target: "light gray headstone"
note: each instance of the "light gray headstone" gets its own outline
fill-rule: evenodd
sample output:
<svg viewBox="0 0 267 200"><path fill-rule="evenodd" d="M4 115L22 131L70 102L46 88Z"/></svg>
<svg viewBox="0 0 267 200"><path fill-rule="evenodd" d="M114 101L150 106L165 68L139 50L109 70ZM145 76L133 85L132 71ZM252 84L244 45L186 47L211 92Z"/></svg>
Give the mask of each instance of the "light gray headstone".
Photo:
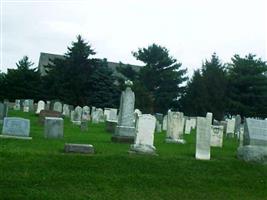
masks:
<svg viewBox="0 0 267 200"><path fill-rule="evenodd" d="M82 109L82 120L87 121L91 120L90 119L90 107L86 106L85 105Z"/></svg>
<svg viewBox="0 0 267 200"><path fill-rule="evenodd" d="M41 100L39 101L38 102L36 114L39 114L41 110L45 110L45 102Z"/></svg>
<svg viewBox="0 0 267 200"><path fill-rule="evenodd" d="M13 108L15 110L20 110L20 101L21 100L17 99L15 100L15 104Z"/></svg>
<svg viewBox="0 0 267 200"><path fill-rule="evenodd" d="M211 131L211 144L210 142L211 147L222 147L223 145L223 126L212 126Z"/></svg>
<svg viewBox="0 0 267 200"><path fill-rule="evenodd" d="M206 119L205 117L197 117L197 123L196 142L196 153L195 155L196 159L206 160L210 160L210 147L211 127L212 115L211 113L207 113Z"/></svg>
<svg viewBox="0 0 267 200"><path fill-rule="evenodd" d="M29 137L30 131L30 120L21 118L13 117L6 117L5 116L4 121L2 132L3 135L13 136L24 137Z"/></svg>
<svg viewBox="0 0 267 200"><path fill-rule="evenodd" d="M71 112L72 116L71 117L73 123L79 125L81 124L82 116L82 108L79 106L77 106L74 111L75 112Z"/></svg>
<svg viewBox="0 0 267 200"><path fill-rule="evenodd" d="M134 93L129 86L122 93L120 103L119 115L118 119L118 123L114 136L135 138L134 137L135 135L135 122L134 111L135 97Z"/></svg>
<svg viewBox="0 0 267 200"><path fill-rule="evenodd" d="M165 115L163 119L163 124L162 128L165 132L167 129L167 115Z"/></svg>
<svg viewBox="0 0 267 200"><path fill-rule="evenodd" d="M46 117L45 120L45 138L63 138L63 126L64 122L62 118L50 117Z"/></svg>
<svg viewBox="0 0 267 200"><path fill-rule="evenodd" d="M55 102L53 106L53 110L58 112L62 113L62 106L61 102L57 102L59 101Z"/></svg>
<svg viewBox="0 0 267 200"><path fill-rule="evenodd" d="M108 118L107 116L107 121L118 121L117 111L118 110L114 108L110 108Z"/></svg>
<svg viewBox="0 0 267 200"><path fill-rule="evenodd" d="M25 99L27 100L24 100L23 105L23 112L30 112L30 104L29 100Z"/></svg>
<svg viewBox="0 0 267 200"><path fill-rule="evenodd" d="M173 143L180 143L184 144L185 142L185 140L183 138L184 119L182 112L174 112L168 111L167 131L167 135L166 142Z"/></svg>
<svg viewBox="0 0 267 200"><path fill-rule="evenodd" d="M66 117L70 117L70 109L69 105L65 104L63 106L63 110L62 115Z"/></svg>
<svg viewBox="0 0 267 200"><path fill-rule="evenodd" d="M233 137L234 136L235 128L235 119L227 119L226 122L227 120L226 134Z"/></svg>
<svg viewBox="0 0 267 200"><path fill-rule="evenodd" d="M156 118L153 116L149 114L142 114L137 117L136 128L136 132L135 143L132 145L131 146L130 151L136 152L136 153L155 154L156 147L155 149L154 144L154 134L156 122Z"/></svg>

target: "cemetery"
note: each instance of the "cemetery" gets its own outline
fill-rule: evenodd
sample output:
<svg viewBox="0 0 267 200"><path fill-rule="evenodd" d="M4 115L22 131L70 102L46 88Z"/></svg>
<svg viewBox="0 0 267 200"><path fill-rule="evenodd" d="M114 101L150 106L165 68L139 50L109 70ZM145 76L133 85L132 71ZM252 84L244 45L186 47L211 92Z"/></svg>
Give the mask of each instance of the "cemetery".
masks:
<svg viewBox="0 0 267 200"><path fill-rule="evenodd" d="M167 130L156 131L156 123L162 124L166 117L162 115L143 114L139 111L134 111L132 107L124 107L122 112L117 117L117 109L109 108L104 121L100 121L101 113L99 108L82 107L65 105L65 110L74 109L72 112L78 111L73 120L70 113L63 116L60 102L55 102L50 111L45 109L45 101L40 101L32 112L27 109L22 108L18 110L11 106L3 103L7 108L1 110L1 114L5 115L2 125L2 133L0 138L1 172L1 195L13 199L24 197L35 199L41 197L47 199L80 199L127 199L129 195L133 198L148 199L180 198L185 199L247 199L263 199L267 196L266 185L267 181L266 142L267 120L247 119L245 124L242 143L237 135L233 131L233 137L228 135L229 131L223 131L223 126L212 125L212 113L207 113L207 116L194 118L184 117L183 113L168 111L167 115ZM119 136L115 129L111 132L106 130L108 119L115 120L123 120L123 115L131 113L136 123L126 128L133 137L135 141L115 140L111 137ZM121 98L125 98L134 105L134 98L130 92L128 97L124 92ZM86 122L84 126L76 121ZM39 117L44 119L41 125ZM95 119L91 118L90 115L95 115ZM121 100L122 105L126 100ZM182 138L183 142L177 142Z"/></svg>

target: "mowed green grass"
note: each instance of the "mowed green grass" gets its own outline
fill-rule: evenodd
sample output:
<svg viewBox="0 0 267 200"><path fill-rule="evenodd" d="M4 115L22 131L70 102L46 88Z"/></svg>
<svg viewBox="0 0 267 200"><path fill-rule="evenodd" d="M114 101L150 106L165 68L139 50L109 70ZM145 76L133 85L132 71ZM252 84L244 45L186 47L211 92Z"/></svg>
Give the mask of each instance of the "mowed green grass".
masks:
<svg viewBox="0 0 267 200"><path fill-rule="evenodd" d="M188 144L168 144L164 143L165 133L155 134L155 145L157 149L158 156L128 155L129 144L110 143L111 134L106 132L104 124L89 124L89 132L81 132L78 126L72 125L67 118L64 122L64 139L58 140L44 139L43 134L44 128L38 124L38 118L33 114L16 111L10 111L8 116L18 116L31 120L31 132L32 140L0 139L0 199L32 199L36 200L65 199L124 199L147 199L151 200L164 199L246 199L267 199L267 166L242 162L235 157L238 143L235 139L225 139L223 148L211 148L211 161L202 161L194 159L195 147L195 133L184 136ZM95 155L65 154L63 150L65 142L93 144L96 151Z"/></svg>

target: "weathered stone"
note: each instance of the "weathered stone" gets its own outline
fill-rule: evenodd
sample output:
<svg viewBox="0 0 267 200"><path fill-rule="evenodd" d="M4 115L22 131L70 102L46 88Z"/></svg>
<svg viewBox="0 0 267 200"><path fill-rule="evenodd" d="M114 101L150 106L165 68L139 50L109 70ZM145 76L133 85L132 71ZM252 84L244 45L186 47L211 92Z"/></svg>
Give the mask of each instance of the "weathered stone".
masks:
<svg viewBox="0 0 267 200"><path fill-rule="evenodd" d="M41 100L39 101L38 102L36 114L39 114L41 110L45 110L45 102Z"/></svg>
<svg viewBox="0 0 267 200"><path fill-rule="evenodd" d="M211 139L210 146L213 147L222 147L223 145L223 126L212 126L211 131Z"/></svg>
<svg viewBox="0 0 267 200"><path fill-rule="evenodd" d="M81 153L90 154L94 154L94 149L93 145L89 144L74 144L66 143L65 145L65 149L64 147L66 153Z"/></svg>
<svg viewBox="0 0 267 200"><path fill-rule="evenodd" d="M107 118L107 121L118 121L117 111L118 110L114 108L110 108L109 110L109 114Z"/></svg>
<svg viewBox="0 0 267 200"><path fill-rule="evenodd" d="M174 112L168 111L168 115L167 130L167 136L165 141L169 143L179 143L184 144L185 142L185 140L183 138L183 132L184 122L183 113L181 112Z"/></svg>
<svg viewBox="0 0 267 200"><path fill-rule="evenodd" d="M20 101L21 100L17 99L15 100L15 104L13 108L15 110L20 110Z"/></svg>
<svg viewBox="0 0 267 200"><path fill-rule="evenodd" d="M0 124L2 124L5 117L7 117L8 113L8 106L5 104L0 102Z"/></svg>
<svg viewBox="0 0 267 200"><path fill-rule="evenodd" d="M57 101L53 104L53 111L56 111L62 113L62 103Z"/></svg>
<svg viewBox="0 0 267 200"><path fill-rule="evenodd" d="M29 112L30 111L29 100L25 99L27 100L24 100L23 105L23 112Z"/></svg>
<svg viewBox="0 0 267 200"><path fill-rule="evenodd" d="M227 120L226 135L229 137L234 137L235 127L235 119L227 119L226 122Z"/></svg>
<svg viewBox="0 0 267 200"><path fill-rule="evenodd" d="M158 133L162 132L162 125L161 124L157 119L156 124L156 132Z"/></svg>
<svg viewBox="0 0 267 200"><path fill-rule="evenodd" d="M235 118L235 135L236 133L239 137L240 128L241 124L241 116L240 115L236 115Z"/></svg>
<svg viewBox="0 0 267 200"><path fill-rule="evenodd" d="M166 131L167 129L167 115L165 115L163 119L163 123L162 127L163 131Z"/></svg>
<svg viewBox="0 0 267 200"><path fill-rule="evenodd" d="M135 132L135 126L134 109L135 97L134 93L131 89L130 87L127 87L125 91L122 92L120 103L120 109L119 113L118 124L116 128L115 135L114 133L113 138L117 138L115 137L121 138L128 137L130 141L133 141L134 140ZM117 139L112 139L113 141ZM124 138L123 141L125 141Z"/></svg>
<svg viewBox="0 0 267 200"><path fill-rule="evenodd" d="M45 130L44 132L45 138L63 138L63 126L64 122L62 118L50 117L46 117L45 120Z"/></svg>
<svg viewBox="0 0 267 200"><path fill-rule="evenodd" d="M90 107L86 106L85 105L82 109L82 120L85 121L89 121L90 119Z"/></svg>
<svg viewBox="0 0 267 200"><path fill-rule="evenodd" d="M65 104L63 104L63 110L62 115L65 117L70 117L70 109L69 105Z"/></svg>
<svg viewBox="0 0 267 200"><path fill-rule="evenodd" d="M245 146L240 146L238 149L237 154L238 158L243 160L247 162L253 162L263 164L267 164L267 147L265 146L247 145Z"/></svg>
<svg viewBox="0 0 267 200"><path fill-rule="evenodd" d="M109 121L111 120L108 121L107 119L106 124L106 131L110 133L115 133L115 130L117 125L117 121Z"/></svg>
<svg viewBox="0 0 267 200"><path fill-rule="evenodd" d="M82 132L84 132L88 131L88 122L86 119L85 121L83 120L82 119L80 127Z"/></svg>
<svg viewBox="0 0 267 200"><path fill-rule="evenodd" d="M79 106L77 106L74 111L71 112L71 120L74 124L79 125L81 124L82 118L82 108Z"/></svg>
<svg viewBox="0 0 267 200"><path fill-rule="evenodd" d="M62 116L62 114L60 112L48 110L41 110L39 114L39 123L42 125L44 125L45 117L52 117L61 118Z"/></svg>
<svg viewBox="0 0 267 200"><path fill-rule="evenodd" d="M212 113L207 113L207 114L206 118L202 117L197 117L197 123L196 142L196 153L195 155L196 159L206 160L210 160L210 145L211 127L212 117Z"/></svg>
<svg viewBox="0 0 267 200"><path fill-rule="evenodd" d="M158 122L162 125L163 123L163 114L161 113L155 113L155 116Z"/></svg>
<svg viewBox="0 0 267 200"><path fill-rule="evenodd" d="M31 139L32 138L29 138L30 130L30 120L21 118L13 117L5 117L4 120L3 128L2 130L2 134L6 136L12 136L24 138L23 137L27 138Z"/></svg>
<svg viewBox="0 0 267 200"><path fill-rule="evenodd" d="M143 114L138 116L136 124L136 133L135 142L130 148L130 152L132 152L144 154L155 154L155 151L156 149L153 144L154 142L154 134L156 122L156 118L154 116L147 114Z"/></svg>

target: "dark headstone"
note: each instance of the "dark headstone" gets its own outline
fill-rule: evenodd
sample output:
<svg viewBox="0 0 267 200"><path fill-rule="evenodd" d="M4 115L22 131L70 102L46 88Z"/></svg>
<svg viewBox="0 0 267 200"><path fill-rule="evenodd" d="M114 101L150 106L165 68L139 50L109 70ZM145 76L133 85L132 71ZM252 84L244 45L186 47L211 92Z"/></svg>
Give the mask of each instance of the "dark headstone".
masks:
<svg viewBox="0 0 267 200"><path fill-rule="evenodd" d="M45 119L45 117L56 117L60 118L63 117L61 113L56 111L46 110L42 110L39 115L39 123L42 125L44 125Z"/></svg>
<svg viewBox="0 0 267 200"><path fill-rule="evenodd" d="M79 153L92 154L94 153L94 149L93 145L87 144L74 144L66 143L64 149L66 153Z"/></svg>

